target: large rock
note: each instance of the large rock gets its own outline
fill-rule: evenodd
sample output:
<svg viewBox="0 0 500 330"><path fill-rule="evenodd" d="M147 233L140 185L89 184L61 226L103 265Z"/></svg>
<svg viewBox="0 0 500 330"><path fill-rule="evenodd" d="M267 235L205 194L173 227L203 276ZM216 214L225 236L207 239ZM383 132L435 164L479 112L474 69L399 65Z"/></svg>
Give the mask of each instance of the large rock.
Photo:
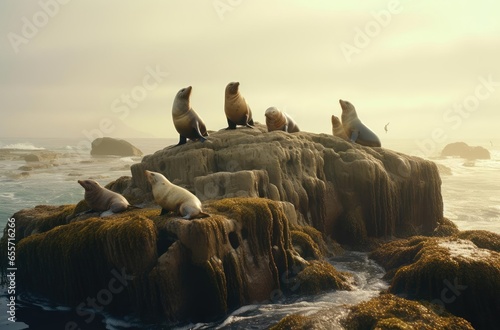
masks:
<svg viewBox="0 0 500 330"><path fill-rule="evenodd" d="M482 147L478 146L470 146L463 142L457 142L446 145L441 154L443 156L450 156L459 157L471 160L480 159L490 159L491 156L488 150Z"/></svg>
<svg viewBox="0 0 500 330"><path fill-rule="evenodd" d="M293 203L299 219L345 244L360 245L372 238L410 235L431 232L443 216L443 206L441 194L441 181L436 165L432 162L395 152L387 149L363 147L326 134L315 134L304 132L290 134L278 131L268 133L265 126L257 125L255 129L222 130L211 134L207 142L190 142L181 146L166 148L143 158L142 163L131 166L132 178L131 185L123 192L128 196L135 196L134 201L142 198L151 199L151 189L144 175L144 170L159 171L174 183L184 187L193 192L202 199L219 199L237 196L264 197Z"/></svg>
<svg viewBox="0 0 500 330"><path fill-rule="evenodd" d="M161 320L209 321L245 304L269 302L287 293L314 294L324 290L348 290L352 281L349 275L338 271L324 260L321 252L316 255L300 254L293 246L300 246L303 251L321 251L324 243L319 233L310 228L304 228L296 224L295 212L289 220L286 203L254 198L238 198L215 201L203 205L212 217L190 221L179 218L159 216L160 210L156 208L137 209L105 218L78 216L74 205L55 207L43 207L17 212L14 216L18 225L16 273L18 293L27 292L41 295L58 303L75 307L78 315L76 322L89 327L92 313L86 311L93 299L104 312L124 314L134 313L149 321ZM294 242L291 231L311 236L305 240ZM2 261L6 260L6 235L1 242ZM2 269L5 276L6 265L2 263Z"/></svg>
<svg viewBox="0 0 500 330"><path fill-rule="evenodd" d="M472 240L480 246L498 248L500 241L500 235L476 231L459 234L455 236L434 238L424 237L416 237L406 240L401 240L388 243L371 253L371 257L386 268L387 272L386 278L392 281L388 291L411 299L426 300L438 305L442 311L446 310L469 321L477 329L495 329L500 323L500 253L490 249L478 247Z"/></svg>
<svg viewBox="0 0 500 330"><path fill-rule="evenodd" d="M432 330L461 329L466 330L470 330L474 329L469 322L461 318L440 311L438 306L429 305L425 306L417 302L408 300L389 294L384 294L367 302L364 302L350 308L350 312L347 317L343 322L346 329L354 330L375 329L409 329Z"/></svg>
<svg viewBox="0 0 500 330"><path fill-rule="evenodd" d="M130 143L124 140L107 137L97 138L92 142L91 155L96 156L120 156L124 157L131 156L142 156L142 151L137 148Z"/></svg>

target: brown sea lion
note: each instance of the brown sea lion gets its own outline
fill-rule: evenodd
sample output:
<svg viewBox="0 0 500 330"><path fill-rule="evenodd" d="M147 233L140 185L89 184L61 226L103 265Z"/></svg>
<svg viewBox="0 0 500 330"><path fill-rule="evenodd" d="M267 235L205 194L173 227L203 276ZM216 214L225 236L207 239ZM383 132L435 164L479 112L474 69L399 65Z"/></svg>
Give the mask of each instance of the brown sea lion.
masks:
<svg viewBox="0 0 500 330"><path fill-rule="evenodd" d="M120 194L112 191L106 188L101 186L97 181L93 180L78 180L78 183L85 189L85 193L84 198L87 203L93 211L102 212L102 216L108 215L112 213L117 213L122 212L133 206L128 203L127 199Z"/></svg>
<svg viewBox="0 0 500 330"><path fill-rule="evenodd" d="M333 114L331 118L332 126L332 131L333 135L341 138L348 141L349 139L346 133L345 132L343 125L338 117L334 115Z"/></svg>
<svg viewBox="0 0 500 330"><path fill-rule="evenodd" d="M187 139L205 141L208 134L206 127L199 115L193 110L190 104L190 98L192 87L190 86L180 90L175 97L172 108L172 116L175 127L180 136L179 143L176 145L181 145L186 143Z"/></svg>
<svg viewBox="0 0 500 330"><path fill-rule="evenodd" d="M225 93L225 100L224 109L227 119L228 125L228 129L236 129L237 125L253 128L254 123L252 117L252 113L250 108L245 99L241 94L239 90L240 82L231 82L226 86Z"/></svg>
<svg viewBox="0 0 500 330"><path fill-rule="evenodd" d="M342 110L342 122L345 131L348 137L351 142L355 142L361 145L373 147L381 147L381 142L377 135L361 122L357 115L355 108L349 101L339 100Z"/></svg>
<svg viewBox="0 0 500 330"><path fill-rule="evenodd" d="M266 120L266 125L269 132L277 130L281 130L290 133L299 132L300 130L298 126L291 117L287 114L281 111L275 107L271 107L266 110L265 114Z"/></svg>

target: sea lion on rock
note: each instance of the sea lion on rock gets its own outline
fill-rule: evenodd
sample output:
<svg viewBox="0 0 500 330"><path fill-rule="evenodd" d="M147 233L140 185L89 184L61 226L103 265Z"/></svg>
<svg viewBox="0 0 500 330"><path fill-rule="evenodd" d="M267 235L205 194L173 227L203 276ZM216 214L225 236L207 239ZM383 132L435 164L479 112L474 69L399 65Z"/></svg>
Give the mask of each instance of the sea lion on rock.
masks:
<svg viewBox="0 0 500 330"><path fill-rule="evenodd" d="M193 110L190 104L190 98L192 87L190 86L180 90L175 97L172 108L172 116L175 127L180 136L179 143L176 145L181 145L186 143L187 139L205 141L208 134L206 127L199 115Z"/></svg>
<svg viewBox="0 0 500 330"><path fill-rule="evenodd" d="M101 216L111 215L109 214L122 212L133 206L128 203L127 199L120 194L112 191L106 188L101 186L97 181L93 180L78 180L78 183L85 189L85 193L84 198L87 203L93 211L102 212Z"/></svg>
<svg viewBox="0 0 500 330"><path fill-rule="evenodd" d="M342 123L344 127L345 132L350 140L350 141L355 142L361 145L373 147L381 147L381 143L377 135L361 122L357 115L355 108L349 101L339 100L342 110Z"/></svg>
<svg viewBox="0 0 500 330"><path fill-rule="evenodd" d="M239 91L240 82L231 82L226 86L225 93L225 100L224 109L227 119L228 125L228 129L236 129L237 125L245 126L251 128L253 128L254 123L252 117L252 113L250 108L245 99Z"/></svg>
<svg viewBox="0 0 500 330"><path fill-rule="evenodd" d="M266 123L269 132L273 131L280 130L290 133L299 132L300 130L298 126L291 117L287 114L281 111L275 107L270 107L265 111Z"/></svg>
<svg viewBox="0 0 500 330"><path fill-rule="evenodd" d="M194 194L183 188L173 184L163 175L159 173L145 170L145 174L152 187L152 192L156 203L162 207L161 215L167 214L170 210L181 215L184 219L188 219L206 217L211 216L208 214L203 212L201 202Z"/></svg>
<svg viewBox="0 0 500 330"><path fill-rule="evenodd" d="M347 141L349 140L349 139L344 129L344 127L340 120L337 116L333 115L332 115L331 119L332 125L332 132L334 136L341 138Z"/></svg>

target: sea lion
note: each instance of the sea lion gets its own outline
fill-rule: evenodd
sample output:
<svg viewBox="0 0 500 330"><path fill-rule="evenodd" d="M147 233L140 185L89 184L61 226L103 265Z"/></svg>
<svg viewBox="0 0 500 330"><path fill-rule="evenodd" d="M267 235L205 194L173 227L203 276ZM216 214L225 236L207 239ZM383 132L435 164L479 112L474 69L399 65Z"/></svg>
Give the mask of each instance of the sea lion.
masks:
<svg viewBox="0 0 500 330"><path fill-rule="evenodd" d="M236 129L237 125L245 126L251 128L253 128L254 123L252 117L252 113L250 108L245 99L239 91L240 82L231 82L226 86L225 93L225 100L224 109L227 119L228 125L228 129Z"/></svg>
<svg viewBox="0 0 500 330"><path fill-rule="evenodd" d="M190 104L190 97L192 89L192 85L180 90L175 97L172 108L172 116L175 127L180 136L179 143L176 145L181 145L186 143L187 139L205 141L208 134L206 127L199 115L193 110Z"/></svg>
<svg viewBox="0 0 500 330"><path fill-rule="evenodd" d="M128 203L127 199L120 194L112 191L106 188L101 186L97 181L88 179L90 180L78 180L78 183L85 189L85 193L84 198L87 203L93 211L102 212L101 216L111 215L109 214L122 212L133 206Z"/></svg>
<svg viewBox="0 0 500 330"><path fill-rule="evenodd" d="M181 215L184 219L188 219L206 217L211 216L208 214L203 212L201 202L194 194L183 188L173 184L163 175L159 173L145 170L145 174L152 187L152 191L155 202L162 207L161 215L167 214L170 211Z"/></svg>
<svg viewBox="0 0 500 330"><path fill-rule="evenodd" d="M287 114L281 111L275 107L270 107L265 111L266 123L269 132L277 130L281 130L290 133L299 132L300 130L298 126L291 117Z"/></svg>
<svg viewBox="0 0 500 330"><path fill-rule="evenodd" d="M349 101L339 100L342 110L342 122L345 131L350 141L355 142L361 145L373 147L381 147L381 143L377 135L361 122L357 115L355 108Z"/></svg>
<svg viewBox="0 0 500 330"><path fill-rule="evenodd" d="M349 139L346 133L345 132L344 127L340 120L337 116L333 115L332 115L331 119L332 125L332 132L334 136L341 138L347 141L349 141Z"/></svg>

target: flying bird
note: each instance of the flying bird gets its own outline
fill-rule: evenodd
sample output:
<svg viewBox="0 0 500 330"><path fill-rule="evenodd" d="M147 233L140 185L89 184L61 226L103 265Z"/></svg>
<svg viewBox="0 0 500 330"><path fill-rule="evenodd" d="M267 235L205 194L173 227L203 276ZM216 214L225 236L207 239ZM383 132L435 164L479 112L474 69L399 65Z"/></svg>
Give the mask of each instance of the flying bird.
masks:
<svg viewBox="0 0 500 330"><path fill-rule="evenodd" d="M384 129L387 134L388 131L388 125L391 123L389 122L385 125Z"/></svg>

